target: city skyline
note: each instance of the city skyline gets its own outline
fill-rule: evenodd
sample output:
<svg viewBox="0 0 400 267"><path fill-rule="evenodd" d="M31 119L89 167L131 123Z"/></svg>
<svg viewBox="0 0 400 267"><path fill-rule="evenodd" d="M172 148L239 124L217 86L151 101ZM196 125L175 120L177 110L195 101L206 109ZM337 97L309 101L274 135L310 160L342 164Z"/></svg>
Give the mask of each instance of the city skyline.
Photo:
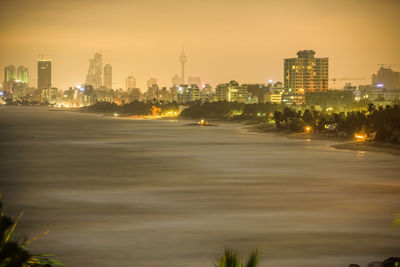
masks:
<svg viewBox="0 0 400 267"><path fill-rule="evenodd" d="M1 3L5 14L0 20L7 20L8 27L1 27L0 66L17 65L27 66L30 71L30 87L36 84L37 71L35 65L38 55L43 54L52 59L52 84L62 90L84 83L89 59L97 52L101 51L113 66L113 79L116 88L124 88L126 78L130 75L135 77L138 87L145 88L146 81L151 77L157 78L160 85L169 85L173 75L180 73L180 57L182 35L185 39L185 53L188 59L185 65L185 77L197 76L214 86L233 79L242 83L265 82L269 79L283 81L283 59L292 57L298 50L315 50L320 57L328 57L330 61L329 78L354 77L365 77L357 84L367 84L380 64L395 64L394 70L399 70L400 54L398 49L400 42L397 32L400 23L395 19L400 7L397 1L337 1L322 5L315 1L305 1L299 8L293 0L280 3L273 1L266 3L255 0L246 5L240 1L190 1L186 2L176 1L168 4L160 1L141 2L133 4L122 0L114 8L104 1L95 2L88 0L83 2L81 10L74 10L75 2L50 4L46 1L36 5L25 1L16 1L12 4ZM121 18L107 21L107 25L100 27L89 22L92 16L100 16L110 9ZM13 17L23 4L31 8L28 19L33 22L27 26ZM173 17L166 22L144 20L144 15L150 13L164 17ZM135 19L123 26L123 21L133 9L138 13ZM300 23L293 16L298 8L303 13ZM241 16L241 23L229 20L230 16ZM94 7L94 15L79 16ZM20 42L22 28L25 27L24 42ZM55 20L49 26L46 20L38 17ZM78 23L82 25L78 31L74 26ZM177 13L182 15L175 19ZM2 72L0 80L4 80Z"/></svg>

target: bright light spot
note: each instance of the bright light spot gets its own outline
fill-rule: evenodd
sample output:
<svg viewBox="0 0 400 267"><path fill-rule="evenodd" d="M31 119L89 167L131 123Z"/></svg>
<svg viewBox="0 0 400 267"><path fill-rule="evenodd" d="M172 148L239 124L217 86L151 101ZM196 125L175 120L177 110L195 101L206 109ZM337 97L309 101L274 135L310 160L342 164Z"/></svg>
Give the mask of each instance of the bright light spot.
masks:
<svg viewBox="0 0 400 267"><path fill-rule="evenodd" d="M366 139L366 135L364 134L357 134L356 132L355 136L355 140L358 141L365 141Z"/></svg>
<svg viewBox="0 0 400 267"><path fill-rule="evenodd" d="M377 86L375 87L383 88L384 86L384 84L380 83L375 85Z"/></svg>
<svg viewBox="0 0 400 267"><path fill-rule="evenodd" d="M306 126L305 129L306 133L310 133L311 131L311 127L310 126Z"/></svg>

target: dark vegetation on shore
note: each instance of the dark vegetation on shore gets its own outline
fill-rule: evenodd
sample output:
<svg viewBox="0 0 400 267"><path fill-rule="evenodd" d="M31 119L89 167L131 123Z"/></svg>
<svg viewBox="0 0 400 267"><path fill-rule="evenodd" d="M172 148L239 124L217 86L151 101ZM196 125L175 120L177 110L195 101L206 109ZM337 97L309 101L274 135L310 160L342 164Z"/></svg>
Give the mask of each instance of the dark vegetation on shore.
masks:
<svg viewBox="0 0 400 267"><path fill-rule="evenodd" d="M288 130L292 132L302 132L307 126L313 133L323 133L330 132L340 136L366 135L372 139L379 141L400 144L400 108L398 105L375 108L377 107L370 103L367 110L335 113L320 112L307 109L303 112L286 107L283 111L276 111L272 114L276 129L281 129Z"/></svg>
<svg viewBox="0 0 400 267"><path fill-rule="evenodd" d="M151 115L152 113L153 106L159 108L161 113L170 111L177 112L179 109L179 105L175 102L170 103L146 102L135 101L126 104L118 105L116 103L104 102L99 102L87 107L81 108L81 110L86 111L98 113L107 113L111 114L113 113L117 113L121 115Z"/></svg>
<svg viewBox="0 0 400 267"><path fill-rule="evenodd" d="M327 111L319 106L318 110L314 105L308 108L304 105L288 107L286 104L271 104L267 103L253 104L247 104L235 102L195 102L188 104L187 108L180 113L180 118L189 119L244 121L250 123L257 124L260 130L267 131L304 132L307 127L309 127L309 131L315 134L330 134L341 137L351 137L355 134L365 135L374 140L393 143L400 144L400 109L399 105L377 107L371 103L362 102L360 103L348 102L347 106ZM127 104L119 105L114 103L104 102L97 103L88 107L82 108L83 111L124 115L151 115L153 110L157 108L157 112L161 114L168 112L177 112L179 109L179 104L175 102L171 103L143 102L135 101ZM332 97L332 102L338 101L341 97ZM318 103L318 94L314 94L315 102ZM333 104L324 102L324 105Z"/></svg>

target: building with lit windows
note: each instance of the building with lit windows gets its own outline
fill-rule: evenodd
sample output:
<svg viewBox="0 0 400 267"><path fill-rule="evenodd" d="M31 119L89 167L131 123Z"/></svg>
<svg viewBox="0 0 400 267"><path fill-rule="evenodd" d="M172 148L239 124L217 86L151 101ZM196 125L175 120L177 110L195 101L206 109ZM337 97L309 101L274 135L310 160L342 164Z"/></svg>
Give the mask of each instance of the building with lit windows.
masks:
<svg viewBox="0 0 400 267"><path fill-rule="evenodd" d="M223 84L219 84L216 88L216 97L218 101L237 102L241 102L243 103L247 101L248 95L247 86L239 85L238 82L234 81L230 81L229 83Z"/></svg>
<svg viewBox="0 0 400 267"><path fill-rule="evenodd" d="M22 66L18 66L17 71L17 79L20 83L24 83L24 84L28 85L29 81L29 72L27 67Z"/></svg>
<svg viewBox="0 0 400 267"><path fill-rule="evenodd" d="M317 92L326 91L328 88L328 64L328 58L318 58L314 57L315 53L313 50L304 50L297 53L298 58L290 58L284 59L284 86L286 90L289 90L295 94L294 103L304 103L304 96L305 92Z"/></svg>
<svg viewBox="0 0 400 267"><path fill-rule="evenodd" d="M38 73L38 78L37 83L38 83L37 87L40 91L41 90L51 89L51 60L42 58L37 61Z"/></svg>

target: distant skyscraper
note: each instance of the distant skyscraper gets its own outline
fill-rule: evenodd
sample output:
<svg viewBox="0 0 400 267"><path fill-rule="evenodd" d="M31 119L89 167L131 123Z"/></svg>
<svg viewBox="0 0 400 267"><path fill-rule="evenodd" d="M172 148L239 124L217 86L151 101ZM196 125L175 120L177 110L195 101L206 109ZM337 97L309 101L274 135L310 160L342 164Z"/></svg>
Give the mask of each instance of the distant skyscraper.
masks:
<svg viewBox="0 0 400 267"><path fill-rule="evenodd" d="M136 88L136 82L135 78L131 75L127 77L126 82L126 89L129 89Z"/></svg>
<svg viewBox="0 0 400 267"><path fill-rule="evenodd" d="M100 88L102 85L102 55L101 53L97 53L93 56L95 57L89 61L89 66L86 80L86 84L91 85L96 89Z"/></svg>
<svg viewBox="0 0 400 267"><path fill-rule="evenodd" d="M297 52L298 58L292 58L284 59L284 88L290 90L294 93L300 95L304 95L305 92L326 91L328 88L328 58L314 58L315 52L311 50L306 50Z"/></svg>
<svg viewBox="0 0 400 267"><path fill-rule="evenodd" d="M400 72L396 72L394 71L389 67L386 68L382 65L378 71L377 73L372 75L372 84L374 87L381 88L385 88L389 90L396 89L400 89Z"/></svg>
<svg viewBox="0 0 400 267"><path fill-rule="evenodd" d="M17 79L17 75L16 68L14 65L10 65L5 67L4 78L4 82L6 82L13 81Z"/></svg>
<svg viewBox="0 0 400 267"><path fill-rule="evenodd" d="M23 83L28 84L29 80L29 73L28 68L23 66L19 66L17 69L17 80L18 80Z"/></svg>
<svg viewBox="0 0 400 267"><path fill-rule="evenodd" d="M181 83L184 84L185 82L185 64L187 60L187 58L184 52L184 48L183 47L182 52L180 56L181 70Z"/></svg>
<svg viewBox="0 0 400 267"><path fill-rule="evenodd" d="M147 82L147 88L153 87L153 85L157 85L157 79L155 78L150 78Z"/></svg>
<svg viewBox="0 0 400 267"><path fill-rule="evenodd" d="M104 67L104 83L103 83L106 88L111 89L112 89L112 66L110 64L106 64Z"/></svg>
<svg viewBox="0 0 400 267"><path fill-rule="evenodd" d="M198 86L198 88L201 88L201 78L199 77L188 77L188 84L190 85L194 84Z"/></svg>
<svg viewBox="0 0 400 267"><path fill-rule="evenodd" d="M43 90L52 88L51 87L51 60L45 59L41 58L43 59L38 59L37 64L38 62L38 86L37 84L38 89Z"/></svg>
<svg viewBox="0 0 400 267"><path fill-rule="evenodd" d="M177 85L181 84L181 80L180 76L176 74L176 76L175 74L172 78L172 85L173 87Z"/></svg>

